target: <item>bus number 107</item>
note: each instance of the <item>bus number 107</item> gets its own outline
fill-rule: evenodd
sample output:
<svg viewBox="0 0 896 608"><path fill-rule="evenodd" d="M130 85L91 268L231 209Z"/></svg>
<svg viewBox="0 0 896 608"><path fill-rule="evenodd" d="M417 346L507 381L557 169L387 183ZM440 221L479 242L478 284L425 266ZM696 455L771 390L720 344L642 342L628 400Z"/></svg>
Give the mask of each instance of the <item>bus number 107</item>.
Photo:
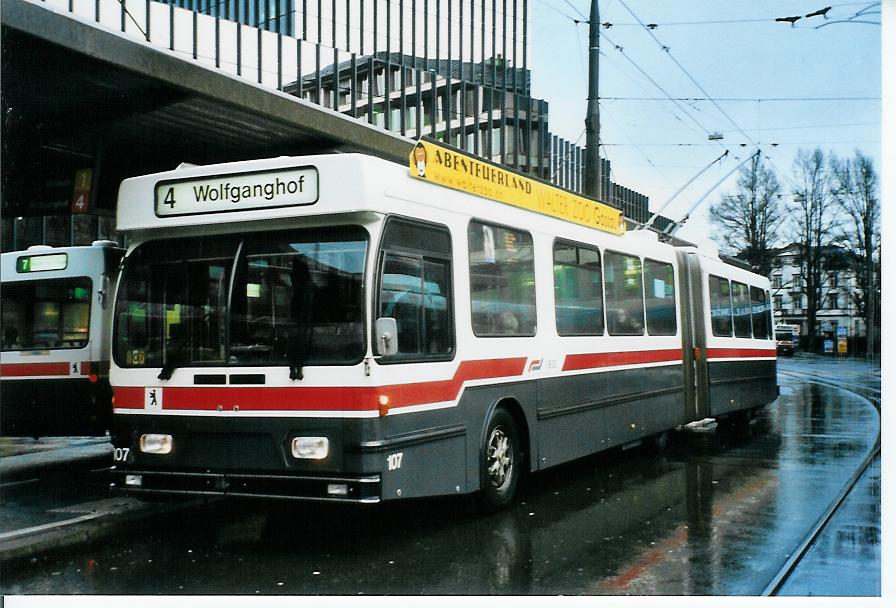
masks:
<svg viewBox="0 0 896 608"><path fill-rule="evenodd" d="M402 451L398 453L388 455L386 459L387 461L388 469L390 471L399 469L401 466L403 454Z"/></svg>

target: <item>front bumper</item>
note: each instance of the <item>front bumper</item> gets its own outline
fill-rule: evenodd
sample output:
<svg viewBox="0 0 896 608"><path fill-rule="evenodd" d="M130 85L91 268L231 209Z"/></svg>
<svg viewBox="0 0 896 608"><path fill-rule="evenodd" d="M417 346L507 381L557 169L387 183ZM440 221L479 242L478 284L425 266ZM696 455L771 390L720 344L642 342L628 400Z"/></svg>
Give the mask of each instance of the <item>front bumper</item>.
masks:
<svg viewBox="0 0 896 608"><path fill-rule="evenodd" d="M223 473L120 469L116 466L112 471L112 493L136 496L224 496L303 500L333 502L378 503L381 499L381 480L379 475L361 476L325 476L269 474L229 472ZM338 494L331 491L338 486Z"/></svg>

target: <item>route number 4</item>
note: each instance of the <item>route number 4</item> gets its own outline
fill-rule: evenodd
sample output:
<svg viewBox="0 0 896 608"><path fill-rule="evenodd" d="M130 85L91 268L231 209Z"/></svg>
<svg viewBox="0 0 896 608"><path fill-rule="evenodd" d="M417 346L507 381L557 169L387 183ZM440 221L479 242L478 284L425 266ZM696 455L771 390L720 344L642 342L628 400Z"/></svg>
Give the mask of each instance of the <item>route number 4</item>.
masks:
<svg viewBox="0 0 896 608"><path fill-rule="evenodd" d="M389 471L400 469L402 461L403 456L403 452L392 454L387 456L387 463Z"/></svg>
<svg viewBox="0 0 896 608"><path fill-rule="evenodd" d="M168 205L172 210L176 203L174 195L174 187L169 188L164 199L163 204Z"/></svg>

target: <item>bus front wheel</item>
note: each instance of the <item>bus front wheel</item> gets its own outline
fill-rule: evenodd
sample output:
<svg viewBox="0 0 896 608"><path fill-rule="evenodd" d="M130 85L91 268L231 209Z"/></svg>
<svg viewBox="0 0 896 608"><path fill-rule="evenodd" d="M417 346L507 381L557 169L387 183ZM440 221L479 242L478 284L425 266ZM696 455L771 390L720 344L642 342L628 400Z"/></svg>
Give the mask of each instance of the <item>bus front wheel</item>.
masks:
<svg viewBox="0 0 896 608"><path fill-rule="evenodd" d="M513 499L520 479L523 464L520 436L513 418L505 409L499 408L490 415L481 456L481 501L484 508L490 512L507 506Z"/></svg>

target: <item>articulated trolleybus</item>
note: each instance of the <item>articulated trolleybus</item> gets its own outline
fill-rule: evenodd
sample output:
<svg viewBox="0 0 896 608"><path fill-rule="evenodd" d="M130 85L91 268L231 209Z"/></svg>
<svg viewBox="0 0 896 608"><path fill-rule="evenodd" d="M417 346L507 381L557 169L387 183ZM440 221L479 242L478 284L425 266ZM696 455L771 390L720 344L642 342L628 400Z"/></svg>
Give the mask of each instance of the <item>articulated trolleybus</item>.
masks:
<svg viewBox="0 0 896 608"><path fill-rule="evenodd" d="M130 239L115 304L112 371L115 461L113 489L135 495L221 495L276 497L369 503L406 498L479 492L486 507L500 507L512 500L521 476L605 449L653 438L662 441L670 428L696 420L748 412L776 399L776 362L767 279L688 248L675 248L645 231L627 234L619 211L426 141L419 143L407 167L356 154L291 157L188 168L125 180L119 191L118 226Z"/></svg>
<svg viewBox="0 0 896 608"><path fill-rule="evenodd" d="M112 300L119 264L124 252L111 241L96 241L90 246L59 247L35 246L27 250L2 253L2 304L0 368L0 426L4 435L103 435L110 429L112 413L110 387L108 378Z"/></svg>

